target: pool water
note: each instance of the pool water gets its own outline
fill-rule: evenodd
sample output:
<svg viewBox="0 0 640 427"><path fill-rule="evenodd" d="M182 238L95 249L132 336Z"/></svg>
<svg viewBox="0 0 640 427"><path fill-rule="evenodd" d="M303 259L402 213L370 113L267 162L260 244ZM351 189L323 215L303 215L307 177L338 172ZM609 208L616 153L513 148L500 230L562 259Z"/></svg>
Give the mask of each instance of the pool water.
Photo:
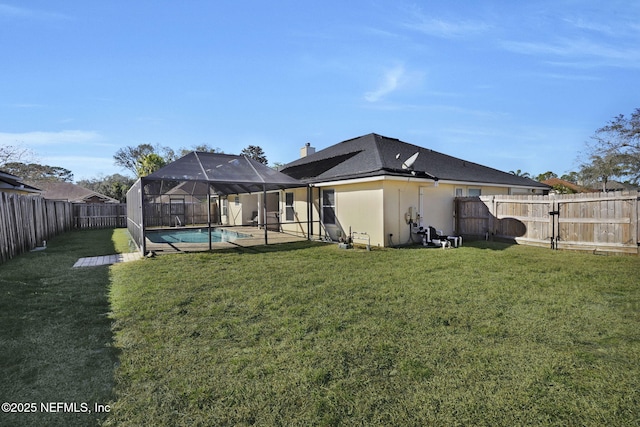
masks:
<svg viewBox="0 0 640 427"><path fill-rule="evenodd" d="M209 243L208 229L186 229L164 230L147 231L146 236L152 243ZM211 240L213 243L224 242L232 242L238 239L252 237L251 235L230 231L223 229L215 228L211 230Z"/></svg>

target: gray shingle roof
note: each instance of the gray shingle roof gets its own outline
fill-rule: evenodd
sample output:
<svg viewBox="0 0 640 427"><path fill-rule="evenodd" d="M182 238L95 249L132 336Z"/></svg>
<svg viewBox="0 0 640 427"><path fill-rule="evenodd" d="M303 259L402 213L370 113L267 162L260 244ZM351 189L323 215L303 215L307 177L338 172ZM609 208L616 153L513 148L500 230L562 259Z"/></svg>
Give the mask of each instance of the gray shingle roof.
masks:
<svg viewBox="0 0 640 427"><path fill-rule="evenodd" d="M39 193L42 191L40 189L30 185L23 182L22 178L16 176L12 174L0 170L0 189L22 191L32 193Z"/></svg>
<svg viewBox="0 0 640 427"><path fill-rule="evenodd" d="M496 184L512 186L522 186L549 189L546 185L530 179L518 176L411 144L395 139L372 133L342 142L285 165L280 171L308 183L322 182L383 175L400 176L414 176L451 181ZM403 162L416 153L420 153L411 169L402 169Z"/></svg>
<svg viewBox="0 0 640 427"><path fill-rule="evenodd" d="M36 181L32 183L43 190L42 195L45 199L69 201L75 203L89 203L98 201L105 203L119 203L118 200L69 182L47 181Z"/></svg>

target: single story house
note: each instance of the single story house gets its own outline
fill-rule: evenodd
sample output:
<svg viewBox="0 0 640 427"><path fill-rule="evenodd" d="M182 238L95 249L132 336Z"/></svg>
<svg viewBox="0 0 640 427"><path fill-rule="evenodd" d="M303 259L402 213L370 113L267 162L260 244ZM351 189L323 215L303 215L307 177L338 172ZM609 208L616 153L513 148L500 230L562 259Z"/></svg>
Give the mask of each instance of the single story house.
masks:
<svg viewBox="0 0 640 427"><path fill-rule="evenodd" d="M361 242L376 246L393 246L419 240L413 232L416 226L432 226L449 235L456 234L454 198L483 195L543 194L551 188L538 182L377 134L369 134L339 143L317 152L308 144L301 149L301 157L277 171L246 157L209 153L192 153L139 180L128 193L128 205L133 206L129 216L137 226L138 241L143 242L144 226L159 226L141 215L153 204L184 205L187 196L197 198L206 207L217 201L219 217L214 214L214 209L207 208L207 222L231 226L250 225L297 235L305 238L338 240L353 236Z"/></svg>
<svg viewBox="0 0 640 427"><path fill-rule="evenodd" d="M411 242L418 237L411 232L413 225L432 226L449 234L455 234L454 197L517 194L543 194L551 188L538 182L391 138L372 133L342 142L316 152L308 143L301 150L302 157L280 168L280 172L300 181L302 186L270 193L266 202L268 214L276 217L280 230L310 238L324 238L336 241L352 234L371 246L392 246ZM260 199L254 194L229 195L228 215L223 218L223 223L233 225L248 224L258 209Z"/></svg>
<svg viewBox="0 0 640 427"><path fill-rule="evenodd" d="M592 188L585 187L575 183L558 178L550 178L541 182L552 187L556 192L565 193L583 193L595 192L599 191Z"/></svg>
<svg viewBox="0 0 640 427"><path fill-rule="evenodd" d="M120 201L105 195L69 182L51 181L39 181L31 183L42 189L42 195L45 199L61 201L66 201L74 203L120 203Z"/></svg>
<svg viewBox="0 0 640 427"><path fill-rule="evenodd" d="M14 175L4 171L0 171L0 191L25 195L40 195L41 191L40 189L25 183L23 181L20 177Z"/></svg>
<svg viewBox="0 0 640 427"><path fill-rule="evenodd" d="M605 191L609 192L612 191L638 191L639 187L632 184L620 182L615 180L608 180L605 184Z"/></svg>

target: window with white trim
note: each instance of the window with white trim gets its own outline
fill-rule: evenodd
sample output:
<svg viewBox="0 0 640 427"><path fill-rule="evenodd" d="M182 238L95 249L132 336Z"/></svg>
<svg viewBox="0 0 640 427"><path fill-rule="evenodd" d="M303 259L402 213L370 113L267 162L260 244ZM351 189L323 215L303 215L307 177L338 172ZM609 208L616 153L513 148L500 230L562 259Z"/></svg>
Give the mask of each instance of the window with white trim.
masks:
<svg viewBox="0 0 640 427"><path fill-rule="evenodd" d="M225 199L221 199L222 205L222 211L221 215L223 216L227 216L228 214L228 199L224 198Z"/></svg>
<svg viewBox="0 0 640 427"><path fill-rule="evenodd" d="M288 221L294 221L295 212L294 209L294 193L292 192L286 192L285 195L285 220Z"/></svg>
<svg viewBox="0 0 640 427"><path fill-rule="evenodd" d="M335 191L332 189L326 189L322 191L322 220L324 224L336 224L335 205Z"/></svg>

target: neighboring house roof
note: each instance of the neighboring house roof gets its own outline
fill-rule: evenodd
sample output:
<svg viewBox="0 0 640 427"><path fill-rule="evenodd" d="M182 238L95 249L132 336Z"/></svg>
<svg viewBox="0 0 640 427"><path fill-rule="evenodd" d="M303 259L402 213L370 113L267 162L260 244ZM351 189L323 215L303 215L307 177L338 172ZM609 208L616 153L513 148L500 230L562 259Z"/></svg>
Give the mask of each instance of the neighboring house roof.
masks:
<svg viewBox="0 0 640 427"><path fill-rule="evenodd" d="M42 191L40 189L22 182L24 181L19 177L14 175L0 170L0 191L22 192L38 194Z"/></svg>
<svg viewBox="0 0 640 427"><path fill-rule="evenodd" d="M313 183L376 176L412 176L451 181L495 184L533 188L548 189L548 186L533 180L504 172L395 139L372 133L339 143L285 165L280 171L308 183ZM419 153L411 168L403 169L403 163L415 153Z"/></svg>
<svg viewBox="0 0 640 427"><path fill-rule="evenodd" d="M210 183L202 181L185 181L164 192L155 199L156 203L166 202L167 196L170 200L172 197L177 199L181 198L189 203L200 203L207 200L207 195L212 192L209 189ZM217 197L217 195L212 193L212 196Z"/></svg>
<svg viewBox="0 0 640 427"><path fill-rule="evenodd" d="M619 182L614 180L608 180L605 185L606 192L607 191L632 191L640 189L636 186L630 184L624 183Z"/></svg>
<svg viewBox="0 0 640 427"><path fill-rule="evenodd" d="M38 181L33 183L43 190L42 196L46 199L68 201L75 203L120 203L118 200L85 188L69 182L47 181Z"/></svg>
<svg viewBox="0 0 640 427"><path fill-rule="evenodd" d="M541 182L550 186L563 186L577 193L597 192L598 190L586 187L581 186L572 182L568 181L558 178L550 178Z"/></svg>

